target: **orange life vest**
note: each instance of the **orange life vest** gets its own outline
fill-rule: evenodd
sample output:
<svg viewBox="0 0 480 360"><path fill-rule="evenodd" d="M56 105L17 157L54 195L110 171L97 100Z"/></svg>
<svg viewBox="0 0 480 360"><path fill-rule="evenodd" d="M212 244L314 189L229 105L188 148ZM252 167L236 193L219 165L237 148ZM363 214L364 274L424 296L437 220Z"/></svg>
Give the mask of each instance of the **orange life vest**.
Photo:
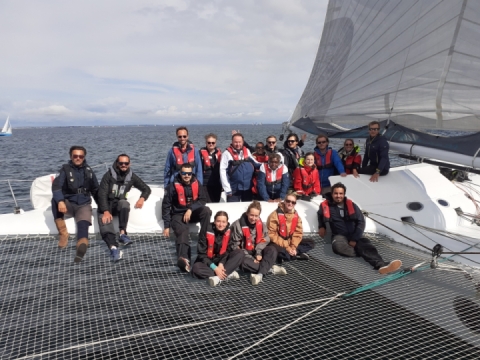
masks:
<svg viewBox="0 0 480 360"><path fill-rule="evenodd" d="M284 213L282 209L278 208L277 209L277 214L279 221L279 225L278 232L279 236L286 240L288 240L291 238L295 231L298 223L298 219L299 217L297 211L295 211L292 221L289 235L288 233L287 235L287 227L286 218Z"/></svg>
<svg viewBox="0 0 480 360"><path fill-rule="evenodd" d="M281 182L283 173L283 166L285 165L281 165L276 169L275 174L275 180L272 179L273 169L272 171L268 165L265 165L266 183L267 184L269 185L274 184Z"/></svg>
<svg viewBox="0 0 480 360"><path fill-rule="evenodd" d="M185 190L184 186L180 183L175 181L174 185L177 193L178 199L179 204L182 206L187 206L187 200L185 194ZM196 180L189 185L191 185L193 197L192 202L196 201L198 199L199 189L199 184L197 180Z"/></svg>
<svg viewBox="0 0 480 360"><path fill-rule="evenodd" d="M240 159L239 156L238 152L231 147L233 146L229 146L227 149L227 151L231 154L234 163L237 162L239 163L240 162L246 161L249 156L248 153L248 149L244 146L242 150L244 159Z"/></svg>
<svg viewBox="0 0 480 360"><path fill-rule="evenodd" d="M329 204L328 200L324 200L321 204L324 219L325 223L330 221L330 211ZM353 203L350 199L345 199L345 203L347 208L347 213L350 219L351 218L355 218L356 212L355 214L355 209Z"/></svg>
<svg viewBox="0 0 480 360"><path fill-rule="evenodd" d="M303 166L302 168L301 166L300 171L302 178L302 188L305 190L307 190L313 186L313 182L311 181L310 176L307 172Z"/></svg>
<svg viewBox="0 0 480 360"><path fill-rule="evenodd" d="M252 155L258 162L263 163L268 163L269 156L265 153L264 155L252 154Z"/></svg>
<svg viewBox="0 0 480 360"><path fill-rule="evenodd" d="M344 158L344 166L347 174L351 174L353 169L359 169L361 164L361 156L357 153L356 152Z"/></svg>
<svg viewBox="0 0 480 360"><path fill-rule="evenodd" d="M242 231L245 238L245 248L247 251L251 251L255 249L254 248L251 234L249 226L245 224L246 225L242 225ZM261 220L260 219L256 221L255 227L256 229L256 233L255 246L263 241L263 225Z"/></svg>
<svg viewBox="0 0 480 360"><path fill-rule="evenodd" d="M325 164L322 164L322 158L320 154L316 151L314 152L315 162L315 166L316 164L318 170L320 170L333 167L332 158L332 149L328 149L328 150L325 155Z"/></svg>
<svg viewBox="0 0 480 360"><path fill-rule="evenodd" d="M203 171L207 170L213 167L211 164L210 157L210 155L207 149L201 149L200 152L203 162ZM221 158L221 152L219 149L215 149L217 150L215 154L213 155L217 157L217 161L220 162Z"/></svg>
<svg viewBox="0 0 480 360"><path fill-rule="evenodd" d="M206 236L207 242L207 256L211 259L216 255L222 255L226 252L230 238L230 234L231 230L229 228L224 234L222 240L222 245L219 254L214 254L215 235L214 232L207 232Z"/></svg>
<svg viewBox="0 0 480 360"><path fill-rule="evenodd" d="M176 166L177 170L180 170L182 165L184 164L183 157L184 152L182 152L180 148L177 146L173 146L172 148L176 161ZM191 150L187 152L187 163L190 163L194 168L195 164L195 151L194 146L193 144L187 144L187 149L189 145L191 146Z"/></svg>

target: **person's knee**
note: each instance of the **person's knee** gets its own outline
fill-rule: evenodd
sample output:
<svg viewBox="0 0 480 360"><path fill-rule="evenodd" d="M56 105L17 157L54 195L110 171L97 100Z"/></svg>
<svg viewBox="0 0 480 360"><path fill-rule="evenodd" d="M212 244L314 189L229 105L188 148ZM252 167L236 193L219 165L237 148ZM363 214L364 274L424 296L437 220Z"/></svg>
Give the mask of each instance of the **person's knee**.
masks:
<svg viewBox="0 0 480 360"><path fill-rule="evenodd" d="M332 249L335 254L351 257L355 257L356 255L354 248L349 245L348 242L340 240L335 240L332 244Z"/></svg>
<svg viewBox="0 0 480 360"><path fill-rule="evenodd" d="M130 203L126 200L119 200L118 205L118 207L120 211L123 210L130 210Z"/></svg>

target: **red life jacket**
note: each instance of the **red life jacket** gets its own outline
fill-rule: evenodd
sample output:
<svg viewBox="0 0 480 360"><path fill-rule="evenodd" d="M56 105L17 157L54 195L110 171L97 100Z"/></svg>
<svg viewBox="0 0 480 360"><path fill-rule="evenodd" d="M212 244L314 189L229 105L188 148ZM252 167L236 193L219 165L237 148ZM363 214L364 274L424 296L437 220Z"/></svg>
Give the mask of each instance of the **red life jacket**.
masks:
<svg viewBox="0 0 480 360"><path fill-rule="evenodd" d="M275 180L271 180L274 178L272 176L273 172L268 165L265 165L266 183L267 185L276 184L280 182L281 182L283 173L283 166L285 165L281 165L276 169L275 174Z"/></svg>
<svg viewBox="0 0 480 360"><path fill-rule="evenodd" d="M184 164L183 157L184 152L182 152L180 148L177 146L172 146L173 153L175 157L176 161L176 166L177 170L180 170L182 165ZM194 146L195 145L191 144L187 144L187 150L189 145L191 146L191 149L187 153L187 163L190 163L194 168L195 164L195 151Z"/></svg>
<svg viewBox="0 0 480 360"><path fill-rule="evenodd" d="M174 185L177 193L178 199L179 204L182 206L187 206L186 196L185 195L185 190L184 186L180 183L175 181ZM192 192L193 196L192 202L194 202L198 199L199 189L199 184L197 180L195 180L195 181L191 183Z"/></svg>
<svg viewBox="0 0 480 360"><path fill-rule="evenodd" d="M219 254L214 254L215 235L214 232L207 232L206 236L207 242L207 256L211 259L216 255L222 255L226 252L230 238L230 234L231 230L229 228L224 234L222 240L222 245Z"/></svg>
<svg viewBox="0 0 480 360"><path fill-rule="evenodd" d="M320 170L333 167L332 158L332 149L328 149L328 150L325 155L325 164L322 164L322 158L320 154L316 151L314 153L315 160L315 164L319 170Z"/></svg>
<svg viewBox="0 0 480 360"><path fill-rule="evenodd" d="M347 174L351 174L353 169L359 169L361 164L361 156L357 153L356 152L344 158L344 166Z"/></svg>
<svg viewBox="0 0 480 360"><path fill-rule="evenodd" d="M246 161L249 155L248 154L248 149L244 146L242 150L244 159L240 159L239 156L239 155L236 150L234 150L232 146L228 146L227 150L231 155L233 159L234 162L241 162Z"/></svg>
<svg viewBox="0 0 480 360"><path fill-rule="evenodd" d="M265 153L264 155L252 154L252 155L258 162L263 163L268 163L269 156Z"/></svg>
<svg viewBox="0 0 480 360"><path fill-rule="evenodd" d="M247 251L251 251L254 250L250 229L248 225L244 225L243 227L242 225L242 231L245 238L245 246L244 246ZM256 233L255 246L263 241L263 225L261 220L259 218L256 223L255 225L256 229Z"/></svg>
<svg viewBox="0 0 480 360"><path fill-rule="evenodd" d="M328 200L324 200L321 204L324 219L325 223L330 221L330 211L329 204ZM345 199L345 203L347 208L347 213L350 219L351 218L355 218L356 212L355 214L355 209L353 203L350 199Z"/></svg>
<svg viewBox="0 0 480 360"><path fill-rule="evenodd" d="M286 240L289 240L292 236L296 229L298 223L298 219L299 217L297 211L295 211L292 221L289 235L288 233L287 235L287 226L285 214L281 208L277 208L277 213L279 221L279 225L278 232L279 236Z"/></svg>
<svg viewBox="0 0 480 360"><path fill-rule="evenodd" d="M303 190L307 190L311 188L313 186L313 182L310 180L312 180L310 176L307 172L303 166L302 168L301 166L300 171L302 178L302 186Z"/></svg>
<svg viewBox="0 0 480 360"><path fill-rule="evenodd" d="M202 148L200 151L201 156L203 161L203 171L207 170L213 167L211 164L210 157L210 155L207 149ZM220 162L221 158L221 152L217 147L216 151L217 150L215 154L213 155L217 157L217 161Z"/></svg>

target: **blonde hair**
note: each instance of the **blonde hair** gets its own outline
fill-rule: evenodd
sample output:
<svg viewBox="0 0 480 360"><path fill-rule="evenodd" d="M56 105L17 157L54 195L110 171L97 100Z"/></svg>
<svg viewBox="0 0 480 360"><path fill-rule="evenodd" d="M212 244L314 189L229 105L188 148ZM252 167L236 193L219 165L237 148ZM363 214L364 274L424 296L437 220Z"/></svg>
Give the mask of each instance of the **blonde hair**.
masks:
<svg viewBox="0 0 480 360"><path fill-rule="evenodd" d="M261 214L261 205L259 201L254 200L248 207L246 212L247 214L249 213L251 209L255 209L259 211Z"/></svg>

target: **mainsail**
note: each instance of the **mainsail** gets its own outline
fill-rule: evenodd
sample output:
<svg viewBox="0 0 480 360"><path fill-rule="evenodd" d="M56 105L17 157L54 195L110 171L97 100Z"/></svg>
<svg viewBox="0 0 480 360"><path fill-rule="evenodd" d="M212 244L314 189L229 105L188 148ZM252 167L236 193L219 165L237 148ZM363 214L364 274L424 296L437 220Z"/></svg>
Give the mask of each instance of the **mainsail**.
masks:
<svg viewBox="0 0 480 360"><path fill-rule="evenodd" d="M3 135L11 135L12 133L12 129L11 125L9 121L9 117L7 117L7 119L4 125L0 134Z"/></svg>
<svg viewBox="0 0 480 360"><path fill-rule="evenodd" d="M450 1L434 0L428 1L330 0L320 45L308 83L290 120L290 124L309 132L317 132L328 124L336 124L350 128L366 124L370 121L388 119L409 128L428 129L480 130L480 69L480 1Z"/></svg>

